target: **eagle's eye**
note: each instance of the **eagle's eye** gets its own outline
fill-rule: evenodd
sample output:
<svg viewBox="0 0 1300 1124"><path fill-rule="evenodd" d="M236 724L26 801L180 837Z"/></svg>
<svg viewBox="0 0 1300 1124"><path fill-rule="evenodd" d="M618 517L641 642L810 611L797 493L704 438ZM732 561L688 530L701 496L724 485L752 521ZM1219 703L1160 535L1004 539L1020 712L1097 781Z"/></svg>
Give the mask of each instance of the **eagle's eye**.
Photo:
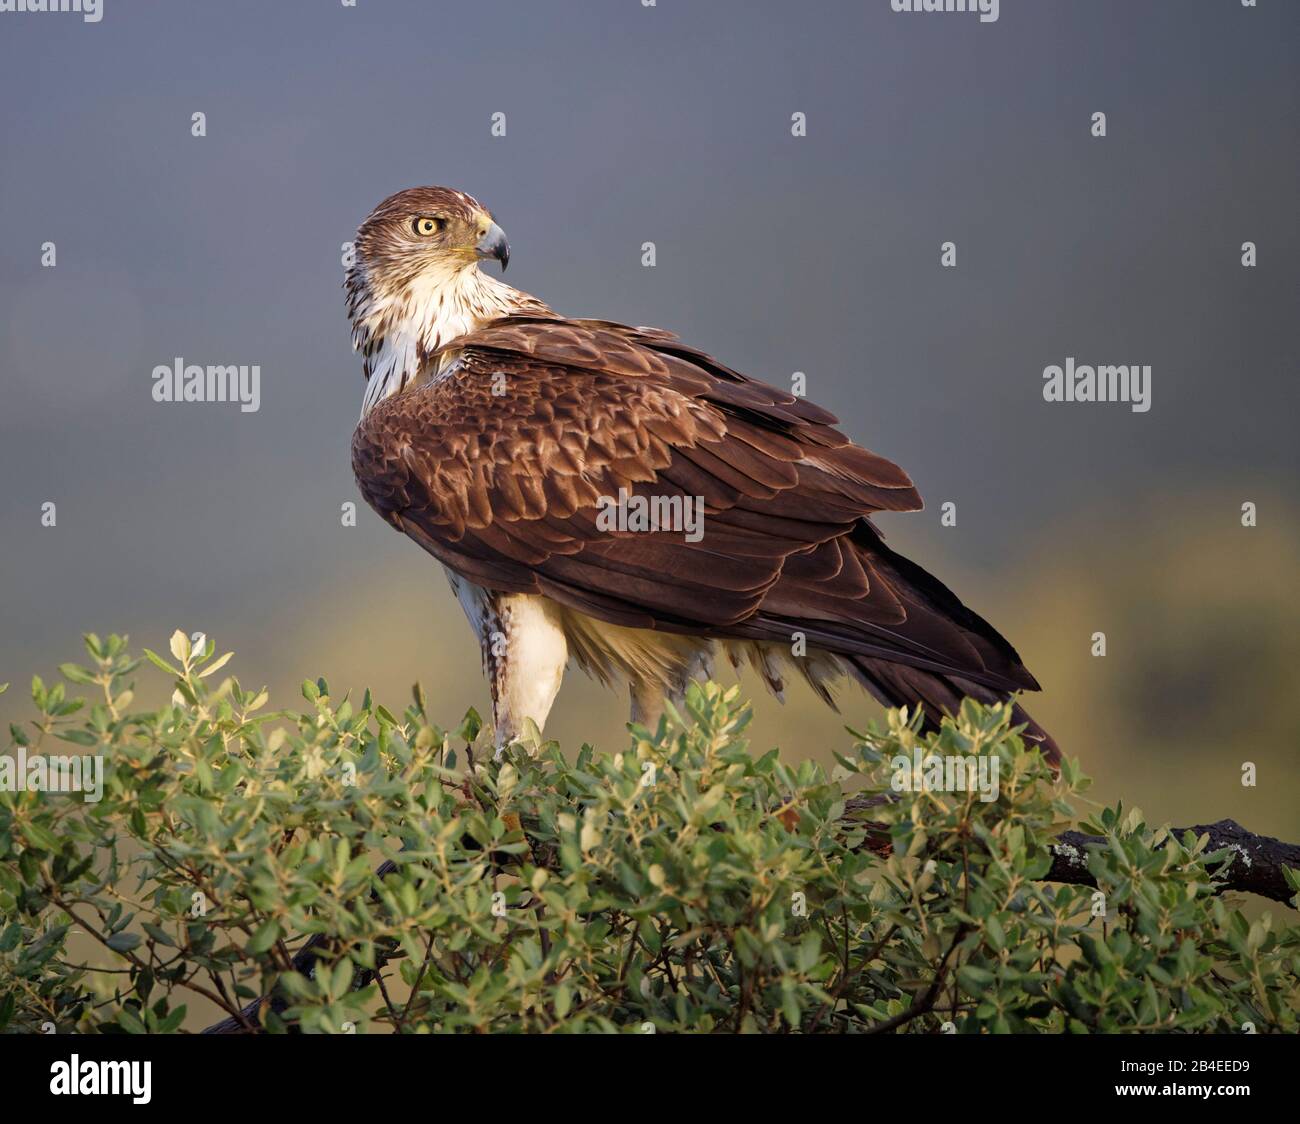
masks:
<svg viewBox="0 0 1300 1124"><path fill-rule="evenodd" d="M443 226L443 221L437 218L429 217L417 217L413 223L414 232L421 237L429 237L439 232Z"/></svg>

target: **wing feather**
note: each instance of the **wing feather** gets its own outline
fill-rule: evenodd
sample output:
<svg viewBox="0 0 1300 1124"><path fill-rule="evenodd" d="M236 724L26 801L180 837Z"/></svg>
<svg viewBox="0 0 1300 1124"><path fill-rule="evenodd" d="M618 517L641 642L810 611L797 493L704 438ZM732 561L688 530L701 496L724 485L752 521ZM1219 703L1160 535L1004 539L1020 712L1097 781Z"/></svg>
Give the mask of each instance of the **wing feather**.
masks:
<svg viewBox="0 0 1300 1124"><path fill-rule="evenodd" d="M354 471L364 496L374 509L455 571L488 588L540 593L612 624L788 643L794 631L832 652L888 660L953 674L1003 691L1036 685L1009 644L935 579L886 547L869 519L874 512L918 510L922 503L905 471L886 459L850 443L833 415L802 398L747 378L662 331L603 322L511 316L452 342L456 359L444 367L440 352L408 389L375 405L361 421L353 438ZM599 519L601 502L617 498L622 487L636 497L703 497L704 535L694 543L680 529L635 533L610 528ZM496 374L506 375L507 394L493 395Z"/></svg>

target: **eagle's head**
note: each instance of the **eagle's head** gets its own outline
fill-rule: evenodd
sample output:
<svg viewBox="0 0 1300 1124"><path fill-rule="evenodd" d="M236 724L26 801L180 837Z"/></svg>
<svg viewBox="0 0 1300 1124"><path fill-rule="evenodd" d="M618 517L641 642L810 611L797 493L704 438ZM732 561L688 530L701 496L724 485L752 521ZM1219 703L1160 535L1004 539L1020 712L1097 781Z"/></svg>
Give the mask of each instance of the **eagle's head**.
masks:
<svg viewBox="0 0 1300 1124"><path fill-rule="evenodd" d="M423 275L451 279L486 258L496 258L505 269L510 252L505 235L488 210L468 194L444 187L417 187L398 192L381 202L360 225L355 242L357 265L366 271L370 286L383 290L405 288Z"/></svg>
<svg viewBox="0 0 1300 1124"><path fill-rule="evenodd" d="M470 195L450 188L433 186L404 189L381 202L360 225L353 246L353 257L345 282L354 346L364 354L367 389L364 410L405 386L428 356L447 341L514 311L545 311L544 304L482 273L477 267L484 259L496 259L505 270L510 249L504 232L487 209Z"/></svg>

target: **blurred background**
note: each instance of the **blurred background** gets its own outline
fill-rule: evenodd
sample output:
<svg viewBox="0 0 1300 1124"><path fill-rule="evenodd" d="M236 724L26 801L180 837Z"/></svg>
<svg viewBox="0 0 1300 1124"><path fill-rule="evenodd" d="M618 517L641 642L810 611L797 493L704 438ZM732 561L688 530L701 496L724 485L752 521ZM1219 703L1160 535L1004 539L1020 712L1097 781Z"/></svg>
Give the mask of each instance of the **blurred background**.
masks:
<svg viewBox="0 0 1300 1124"><path fill-rule="evenodd" d="M444 725L488 701L476 647L438 565L364 509L345 527L340 505L358 500L348 456L363 384L343 313L341 247L374 203L406 185L440 183L468 190L493 209L513 243L509 280L567 313L666 327L751 375L786 386L795 370L853 438L905 466L928 502L924 513L879 518L890 542L940 577L1012 640L1045 689L1028 707L1097 780L1096 795L1139 805L1153 822L1197 823L1230 816L1263 833L1300 837L1297 374L1300 5L1273 0L1245 9L1235 0L1002 0L1000 16L892 13L888 0L709 0L430 3L413 0L230 0L214 3L107 0L99 24L72 14L0 14L0 683L0 718L22 719L26 681L80 655L79 633L119 631L160 650L174 627L212 635L244 686L269 685L274 704L296 706L301 679L324 675L336 693L370 686L396 710L419 678ZM783 709L745 680L757 700L754 745L824 760L879 708L848 690L838 718L798 686ZM1071 355L1081 363L1151 364L1152 409L1044 403L1041 370ZM262 409L154 403L151 371L180 355L189 364L260 364ZM571 673L548 729L564 746L622 747L626 700ZM140 696L161 701L167 684L143 669ZM1241 243L1258 243L1258 267L1242 268ZM940 268L942 242L957 244L957 268ZM1240 785L1244 761L1259 766L1258 787ZM57 267L41 268L42 243L57 244ZM1258 527L1241 526L1242 503L1257 504ZM1095 111L1107 113L1107 137L1090 135ZM657 244L657 267L640 266L645 241ZM957 526L940 526L943 502L956 503ZM44 502L57 503L57 526L40 525ZM193 113L207 114L207 136L191 136ZM794 112L806 114L807 137L790 135ZM1106 633L1106 657L1090 655L1094 632Z"/></svg>

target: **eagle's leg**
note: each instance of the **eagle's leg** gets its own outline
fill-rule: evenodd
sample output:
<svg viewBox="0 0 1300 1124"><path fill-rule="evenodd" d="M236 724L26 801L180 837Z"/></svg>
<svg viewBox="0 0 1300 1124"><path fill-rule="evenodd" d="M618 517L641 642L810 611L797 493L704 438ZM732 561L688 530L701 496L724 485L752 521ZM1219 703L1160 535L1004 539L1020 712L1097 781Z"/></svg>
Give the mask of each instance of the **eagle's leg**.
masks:
<svg viewBox="0 0 1300 1124"><path fill-rule="evenodd" d="M485 671L490 684L497 758L523 734L525 719L531 719L542 731L561 684L567 660L567 643L555 604L537 595L487 593L479 631Z"/></svg>
<svg viewBox="0 0 1300 1124"><path fill-rule="evenodd" d="M713 645L706 641L700 644L681 666L667 676L665 680L632 678L629 683L630 704L630 721L654 731L665 709L665 703L670 700L680 713L684 712L684 702L687 689L692 681L703 681L713 678Z"/></svg>
<svg viewBox="0 0 1300 1124"><path fill-rule="evenodd" d="M659 684L644 680L634 680L629 683L630 704L630 721L654 730L664 710L665 694L664 689Z"/></svg>

